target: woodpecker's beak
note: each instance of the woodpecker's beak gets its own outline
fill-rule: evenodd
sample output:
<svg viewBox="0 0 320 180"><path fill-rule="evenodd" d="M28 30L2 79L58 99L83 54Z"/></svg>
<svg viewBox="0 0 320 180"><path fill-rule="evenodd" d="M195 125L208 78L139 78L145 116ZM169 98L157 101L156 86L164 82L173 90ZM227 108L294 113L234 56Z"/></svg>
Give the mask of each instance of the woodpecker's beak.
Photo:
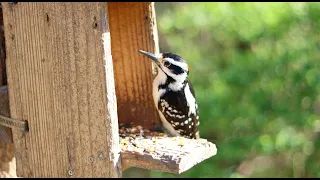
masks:
<svg viewBox="0 0 320 180"><path fill-rule="evenodd" d="M160 62L157 56L154 54L140 50L137 51L143 54L152 60L159 66L160 66Z"/></svg>

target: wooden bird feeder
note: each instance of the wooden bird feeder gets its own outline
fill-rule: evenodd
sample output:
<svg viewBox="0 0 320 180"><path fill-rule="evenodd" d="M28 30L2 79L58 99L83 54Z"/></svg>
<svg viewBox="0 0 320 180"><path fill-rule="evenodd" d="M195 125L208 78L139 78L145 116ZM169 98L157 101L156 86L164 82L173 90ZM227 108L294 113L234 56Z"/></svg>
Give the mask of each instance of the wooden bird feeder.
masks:
<svg viewBox="0 0 320 180"><path fill-rule="evenodd" d="M120 143L128 138L119 138L119 125L133 123L141 126L145 129L151 129L156 125L161 125L152 97L152 82L154 74L152 62L136 51L140 49L155 53L159 53L154 3L150 2L44 2L24 2L14 3L2 2L4 33L5 44L1 35L0 39L5 46L5 56L1 56L1 51L4 47L0 47L0 65L6 64L6 70L0 69L0 84L5 85L7 80L8 92L4 86L0 93L0 116L27 123L29 131L24 133L19 129L12 128L12 141L15 147L16 171L18 177L122 177L122 171L130 167L135 167L179 174L189 169L198 163L216 154L216 148L214 144L203 139L195 140L176 137L157 137L145 140L152 143L141 143L139 148L152 149L138 152L131 148L127 148L126 143ZM2 113L3 107L9 107L6 113ZM8 97L9 102L2 97Z"/></svg>

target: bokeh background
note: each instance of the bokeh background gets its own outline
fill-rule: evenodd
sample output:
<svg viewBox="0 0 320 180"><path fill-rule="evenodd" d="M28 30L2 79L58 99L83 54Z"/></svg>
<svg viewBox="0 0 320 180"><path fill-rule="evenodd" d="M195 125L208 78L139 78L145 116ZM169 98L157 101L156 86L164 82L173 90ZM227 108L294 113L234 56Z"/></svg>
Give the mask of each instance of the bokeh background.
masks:
<svg viewBox="0 0 320 180"><path fill-rule="evenodd" d="M209 177L320 177L320 68L320 3L288 3L280 2L276 3L198 2L165 2L155 2L160 46L160 52L169 51L180 55L189 63L191 70L189 77L194 87L199 106L200 120L200 136L216 144L218 149L217 155L197 165L188 171L180 175L144 170L133 168L124 172L124 177L196 177L200 178Z"/></svg>

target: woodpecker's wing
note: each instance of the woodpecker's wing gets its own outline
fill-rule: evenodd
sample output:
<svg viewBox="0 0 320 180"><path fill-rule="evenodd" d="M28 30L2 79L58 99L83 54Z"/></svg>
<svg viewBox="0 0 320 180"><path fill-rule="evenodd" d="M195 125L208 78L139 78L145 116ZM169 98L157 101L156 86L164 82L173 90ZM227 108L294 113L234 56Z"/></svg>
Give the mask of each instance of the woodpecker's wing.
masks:
<svg viewBox="0 0 320 180"><path fill-rule="evenodd" d="M198 115L197 110L197 106L196 104L192 104L189 106L195 106L196 111L195 115L194 113L189 113L190 109L187 102L187 98L185 93L185 89L184 88L180 91L167 91L161 98L160 96L160 100L158 103L158 108L160 112L177 132L182 136L184 136L190 138L197 138L198 130L198 124L197 117ZM191 94L194 96L191 89L190 90ZM189 86L186 86L187 89L190 85L188 84Z"/></svg>
<svg viewBox="0 0 320 180"><path fill-rule="evenodd" d="M188 79L187 80L186 79L187 83L189 86L191 92L195 99L195 92L192 85Z"/></svg>
<svg viewBox="0 0 320 180"><path fill-rule="evenodd" d="M192 121L195 125L193 129L193 132L196 139L199 139L200 138L199 129L199 123L200 125L199 118L198 105L196 99L195 92L191 83L188 79L187 82L188 86L189 84L189 88L195 100L195 106L196 114L191 117L192 119Z"/></svg>

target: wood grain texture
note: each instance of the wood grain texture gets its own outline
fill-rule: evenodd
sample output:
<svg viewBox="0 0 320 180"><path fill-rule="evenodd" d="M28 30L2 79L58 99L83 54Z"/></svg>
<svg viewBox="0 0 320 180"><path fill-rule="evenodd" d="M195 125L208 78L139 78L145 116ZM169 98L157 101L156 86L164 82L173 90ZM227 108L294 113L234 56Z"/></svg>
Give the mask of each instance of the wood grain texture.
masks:
<svg viewBox="0 0 320 180"><path fill-rule="evenodd" d="M121 176L117 114L117 107L114 87L113 72L107 12L107 4L102 2L83 2L79 3L69 2L20 2L15 5L2 3L4 16L7 62L7 69L11 118L27 120L29 125L29 133L24 136L19 135L17 131L13 130L13 137L16 150L17 175L21 177L117 177Z"/></svg>
<svg viewBox="0 0 320 180"><path fill-rule="evenodd" d="M156 150L153 152L145 152L142 154L135 152L131 150L121 150L122 166L126 169L132 167L136 167L146 169L172 173L175 174L180 174L188 170L197 164L217 154L217 150L216 145L204 139L190 139L179 137L165 137L167 138L155 139L156 144L151 147L145 149L152 148ZM127 148L121 147L121 149L125 149ZM121 144L122 147L126 145Z"/></svg>
<svg viewBox="0 0 320 180"><path fill-rule="evenodd" d="M12 133L11 129L3 126L0 126L0 178L6 178L17 177L16 174L16 162L14 156L14 145L12 142ZM6 85L7 80L6 79L6 70L5 61L6 57L5 52L5 43L4 30L3 23L2 8L0 8L0 115L7 116L5 117L10 117L9 105L8 90L6 86L2 86L2 85Z"/></svg>
<svg viewBox="0 0 320 180"><path fill-rule="evenodd" d="M159 125L160 121L154 105L152 94L152 82L153 78L152 71L152 61L138 53L137 50L141 49L146 51L158 53L158 46L156 20L154 6L154 4L149 2L109 2L108 5L109 20L111 36L111 47L114 66L114 70L118 108L118 113L119 123L127 123L134 122L135 124L139 124L146 128L152 128L154 123Z"/></svg>

